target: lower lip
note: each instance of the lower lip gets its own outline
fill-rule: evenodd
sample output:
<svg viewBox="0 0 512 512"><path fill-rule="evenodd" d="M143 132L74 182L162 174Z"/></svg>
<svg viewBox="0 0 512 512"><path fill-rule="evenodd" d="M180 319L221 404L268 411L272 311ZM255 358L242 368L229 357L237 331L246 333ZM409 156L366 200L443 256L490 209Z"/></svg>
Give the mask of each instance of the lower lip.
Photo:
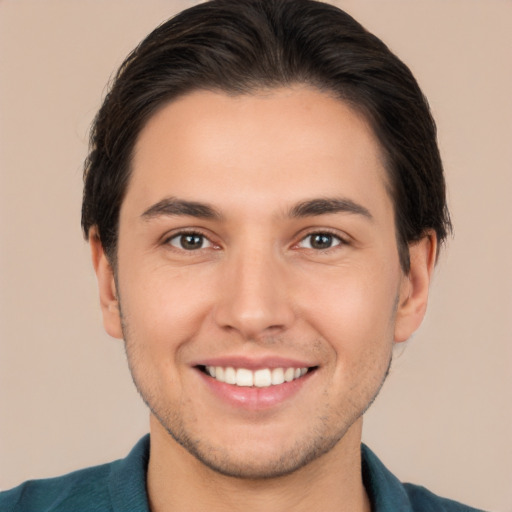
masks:
<svg viewBox="0 0 512 512"><path fill-rule="evenodd" d="M247 387L228 384L218 381L199 370L197 370L203 381L213 393L224 401L235 407L244 408L248 410L260 410L272 408L285 402L295 396L315 372L308 372L303 376L290 382L286 382L282 384L265 387Z"/></svg>

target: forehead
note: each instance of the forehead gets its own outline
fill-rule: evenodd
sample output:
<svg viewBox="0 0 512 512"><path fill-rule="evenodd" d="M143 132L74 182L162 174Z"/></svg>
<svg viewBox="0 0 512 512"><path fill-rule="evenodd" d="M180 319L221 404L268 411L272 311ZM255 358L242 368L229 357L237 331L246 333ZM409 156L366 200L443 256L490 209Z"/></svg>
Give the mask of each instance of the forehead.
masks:
<svg viewBox="0 0 512 512"><path fill-rule="evenodd" d="M304 195L330 196L334 194L357 197L359 201L373 202L376 195L386 196L386 177L379 143L365 118L343 102L313 88L296 87L262 91L248 95L229 95L221 92L199 91L191 93L163 106L148 122L139 135L132 158L132 174L123 208L136 203L143 209L170 195L186 199L215 203L227 208L234 206L236 197L243 197L245 206L273 203L277 206L304 200Z"/></svg>

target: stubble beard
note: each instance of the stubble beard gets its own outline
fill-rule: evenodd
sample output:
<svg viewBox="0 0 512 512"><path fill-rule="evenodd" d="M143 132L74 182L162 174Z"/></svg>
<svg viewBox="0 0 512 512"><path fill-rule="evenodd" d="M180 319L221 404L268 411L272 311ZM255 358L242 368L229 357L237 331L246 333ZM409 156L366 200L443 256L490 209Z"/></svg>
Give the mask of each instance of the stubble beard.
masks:
<svg viewBox="0 0 512 512"><path fill-rule="evenodd" d="M241 459L233 456L229 446L218 447L209 444L207 440L191 436L180 414L165 404L159 403L155 393L140 383L135 370L137 366L137 355L125 333L125 349L133 381L140 396L151 412L170 436L189 453L204 465L219 474L231 477L250 480L262 480L282 477L293 473L329 452L341 441L351 426L366 412L378 395L390 370L391 356L386 370L374 393L363 407L338 411L334 420L328 416L321 417L317 426L304 437L298 440L290 447L270 460L257 462L251 457ZM334 433L330 425L338 425Z"/></svg>
<svg viewBox="0 0 512 512"><path fill-rule="evenodd" d="M354 408L354 400L347 401L350 406L336 412L337 419L333 420L329 415L333 408L327 408L325 415L319 418L319 424L304 438L297 440L294 445L273 459L257 464L249 457L242 461L234 459L228 446L214 447L201 439L192 437L178 411L170 409L168 404L160 404L156 393L139 382L136 368L141 366L137 364L138 355L136 345L130 341L130 330L121 308L121 303L118 296L118 303L126 355L133 382L143 401L168 434L189 453L201 463L215 472L230 477L251 480L262 480L282 477L295 472L332 450L343 438L352 425L366 412L376 399L390 371L393 351L390 351L386 369L370 397ZM329 425L333 424L339 427L333 432ZM398 303L396 299L394 308L395 312Z"/></svg>

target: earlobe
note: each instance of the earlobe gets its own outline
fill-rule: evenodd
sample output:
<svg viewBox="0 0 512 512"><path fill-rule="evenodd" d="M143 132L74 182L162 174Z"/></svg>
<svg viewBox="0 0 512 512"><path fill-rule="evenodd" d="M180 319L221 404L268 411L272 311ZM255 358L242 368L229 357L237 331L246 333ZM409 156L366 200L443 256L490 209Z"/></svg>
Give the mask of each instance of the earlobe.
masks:
<svg viewBox="0 0 512 512"><path fill-rule="evenodd" d="M410 259L410 269L408 274L403 276L399 297L395 326L395 342L402 342L407 340L419 327L425 315L428 301L429 287L435 265L437 254L437 238L434 231L429 231L425 236L409 245Z"/></svg>
<svg viewBox="0 0 512 512"><path fill-rule="evenodd" d="M110 336L121 339L123 337L121 325L121 320L115 280L114 271L106 255L98 235L96 227L90 229L89 239L92 261L97 279L104 327L106 331Z"/></svg>

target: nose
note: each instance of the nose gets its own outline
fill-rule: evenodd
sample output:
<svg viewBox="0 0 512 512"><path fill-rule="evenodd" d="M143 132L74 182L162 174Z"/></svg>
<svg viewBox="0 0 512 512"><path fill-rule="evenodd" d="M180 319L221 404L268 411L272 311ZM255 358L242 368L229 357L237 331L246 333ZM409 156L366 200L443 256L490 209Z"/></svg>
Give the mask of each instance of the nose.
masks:
<svg viewBox="0 0 512 512"><path fill-rule="evenodd" d="M291 302L291 291L288 286L287 272L285 263L270 250L249 247L226 258L219 288L219 294L214 313L216 323L224 330L236 331L246 340L257 340L267 336L277 335L289 328L293 321L295 316Z"/></svg>

